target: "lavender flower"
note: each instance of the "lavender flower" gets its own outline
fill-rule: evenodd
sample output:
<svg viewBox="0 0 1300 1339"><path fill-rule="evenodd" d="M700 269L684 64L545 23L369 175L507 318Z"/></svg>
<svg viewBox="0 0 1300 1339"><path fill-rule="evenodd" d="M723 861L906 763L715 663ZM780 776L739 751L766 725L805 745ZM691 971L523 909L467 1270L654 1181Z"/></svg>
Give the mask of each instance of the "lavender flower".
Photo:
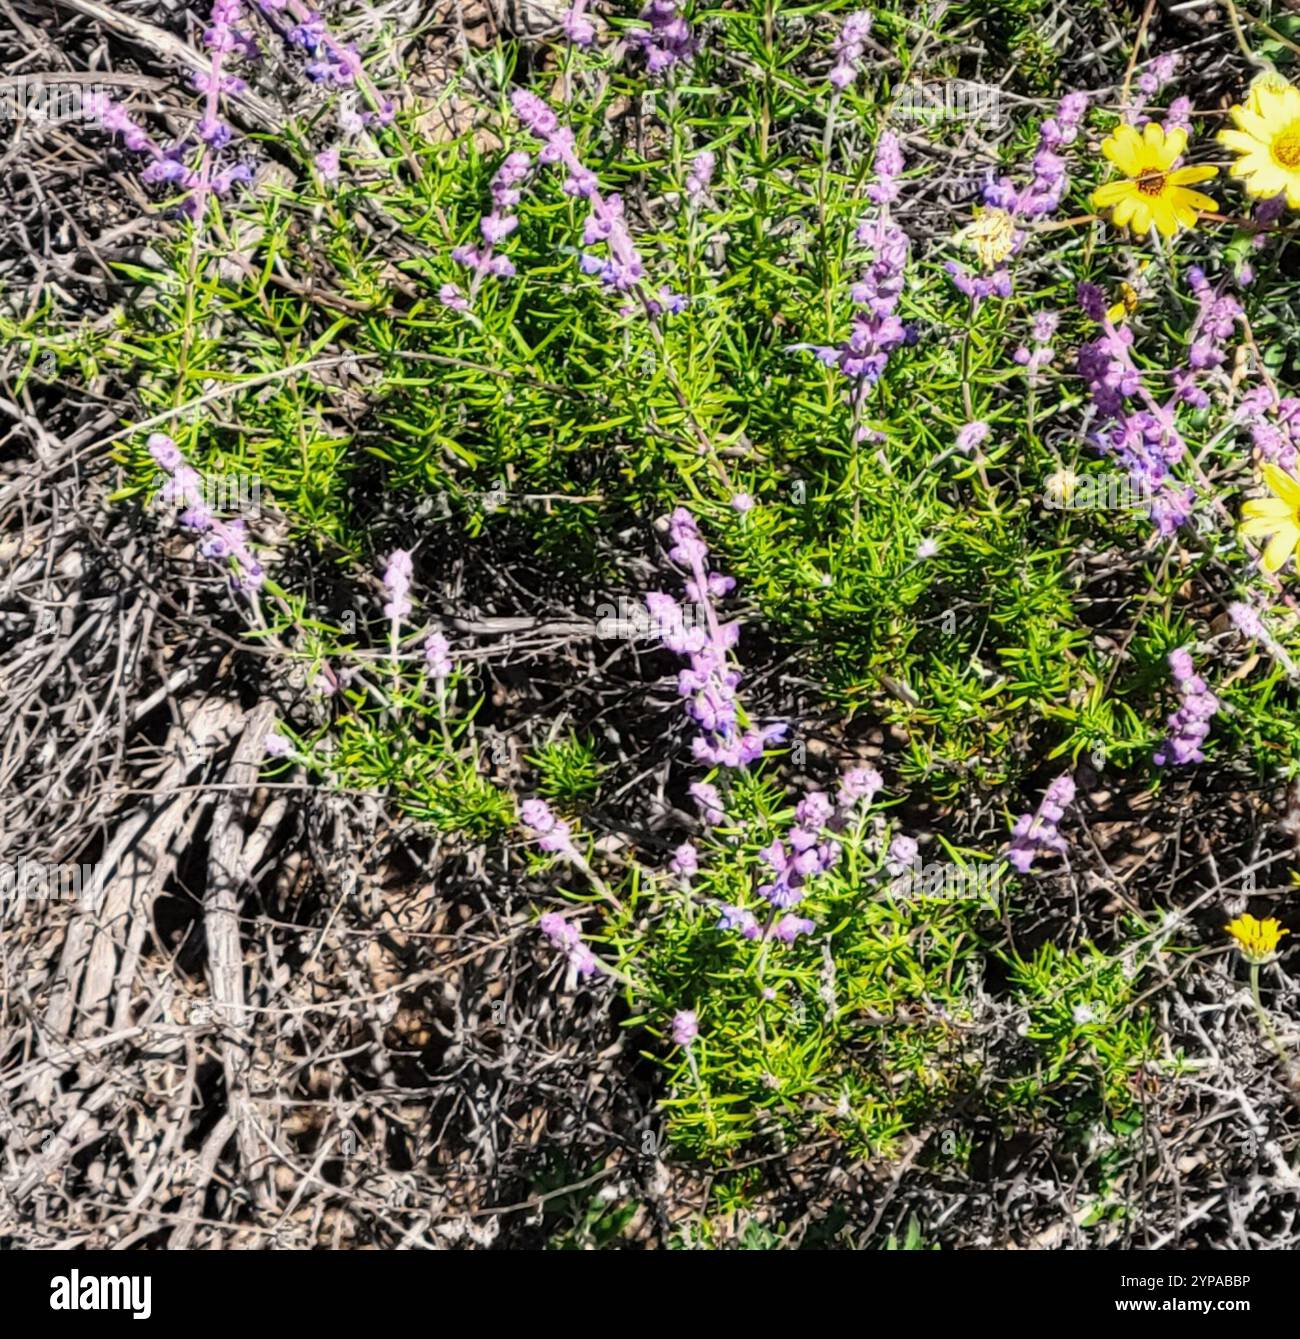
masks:
<svg viewBox="0 0 1300 1339"><path fill-rule="evenodd" d="M570 857L577 854L573 845L570 825L555 815L544 800L535 798L524 801L520 807L520 819L532 831L532 838L542 850Z"/></svg>
<svg viewBox="0 0 1300 1339"><path fill-rule="evenodd" d="M292 751L292 744L290 740L277 732L267 734L263 740L266 757L276 759L281 759L289 756Z"/></svg>
<svg viewBox="0 0 1300 1339"><path fill-rule="evenodd" d="M1164 85L1172 79L1177 67L1177 55L1173 53L1164 53L1153 60L1138 78L1137 85L1139 92L1149 100L1155 97Z"/></svg>
<svg viewBox="0 0 1300 1339"><path fill-rule="evenodd" d="M464 313L470 311L470 303L460 288L454 284L448 283L442 285L438 293L439 302L445 307L453 311Z"/></svg>
<svg viewBox="0 0 1300 1339"><path fill-rule="evenodd" d="M1173 478L1172 467L1186 455L1187 447L1175 424L1174 408L1186 390L1176 381L1174 395L1166 405L1159 405L1144 384L1131 357L1132 333L1128 328L1117 329L1106 316L1104 296L1092 284L1079 285L1080 306L1103 327L1102 336L1079 349L1077 366L1099 415L1099 428L1092 441L1126 468L1137 494L1145 499L1152 522L1162 536L1169 537L1192 516L1196 491ZM1144 407L1135 410L1127 403L1136 398Z"/></svg>
<svg viewBox="0 0 1300 1339"><path fill-rule="evenodd" d="M329 184L333 184L338 181L340 173L340 157L337 147L322 151L315 156L314 162L323 179Z"/></svg>
<svg viewBox="0 0 1300 1339"><path fill-rule="evenodd" d="M880 775L873 767L850 769L841 778L836 798L836 807L841 815L846 815L860 805L870 806L876 793L883 787L883 781Z"/></svg>
<svg viewBox="0 0 1300 1339"><path fill-rule="evenodd" d="M1015 220L1030 220L1053 212L1063 200L1068 184L1068 173L1061 151L1076 141L1087 106L1087 94L1077 91L1060 99L1055 116L1041 122L1038 145L1031 166L1031 179L1019 190L1008 176L986 183L983 192L984 203L992 208L1003 210ZM1004 264L987 276L972 276L950 261L946 266L959 290L976 301L992 297L1008 297L1013 289L1010 275ZM1018 251L1023 236L1017 236L1013 249Z"/></svg>
<svg viewBox="0 0 1300 1339"><path fill-rule="evenodd" d="M699 1032L697 1017L694 1011L678 1011L674 1016L672 1022L672 1041L679 1047L689 1047L697 1037Z"/></svg>
<svg viewBox="0 0 1300 1339"><path fill-rule="evenodd" d="M691 572L685 584L688 599L704 612L705 627L687 627L681 607L668 595L656 592L647 596L647 607L667 649L689 658L689 666L679 672L678 692L686 701L686 712L701 728L692 745L696 759L729 767L743 767L761 757L766 744L782 737L785 726L752 729L744 722L736 690L741 674L732 668L729 656L739 637L737 624L720 625L712 601L730 592L735 580L708 570L708 549L691 514L680 507L670 517L671 558Z"/></svg>
<svg viewBox="0 0 1300 1339"><path fill-rule="evenodd" d="M716 166L716 156L714 152L706 149L698 153L692 161L685 183L687 200L696 204L711 185Z"/></svg>
<svg viewBox="0 0 1300 1339"><path fill-rule="evenodd" d="M589 48L595 44L596 36L595 26L585 14L587 0L575 0L575 4L561 16L561 25L568 40L576 46L583 48Z"/></svg>
<svg viewBox="0 0 1300 1339"><path fill-rule="evenodd" d="M1062 774L1049 785L1035 815L1024 814L1014 824L1007 860L1022 874L1028 873L1037 857L1048 852L1062 853L1068 848L1057 830L1066 807L1075 799L1075 785L1069 774Z"/></svg>
<svg viewBox="0 0 1300 1339"><path fill-rule="evenodd" d="M146 443L154 462L169 476L159 493L159 500L166 504L178 504L184 508L180 518L182 526L201 535L199 550L202 555L227 570L232 590L238 593L252 593L260 589L265 579L264 569L249 549L243 520L224 521L217 517L205 501L202 476L185 462L174 441L164 434L152 434Z"/></svg>
<svg viewBox="0 0 1300 1339"><path fill-rule="evenodd" d="M590 249L581 254L580 267L584 273L599 277L606 286L617 292L627 292L637 287L646 275L645 266L626 226L622 198L616 194L601 196L596 176L577 158L572 131L560 125L554 113L540 98L526 90L516 90L512 95L512 105L516 114L528 130L545 143L538 160L545 164L562 166L567 174L564 183L565 193L588 200L589 211L582 240L587 248L603 246L604 256ZM659 309L671 308L675 296L665 288L660 295Z"/></svg>
<svg viewBox="0 0 1300 1339"><path fill-rule="evenodd" d="M966 424L957 433L955 443L956 449L963 454L968 454L985 441L989 437L990 429L986 422L977 420Z"/></svg>
<svg viewBox="0 0 1300 1339"><path fill-rule="evenodd" d="M556 949L563 953L576 976L585 979L597 973L600 967L591 950L583 941L577 928L558 913L548 911L539 918L538 927Z"/></svg>
<svg viewBox="0 0 1300 1339"><path fill-rule="evenodd" d="M679 63L691 60L694 52L694 39L686 19L681 15L678 0L650 0L641 11L640 18L649 24L648 28L635 30L628 35L629 46L641 52L645 59L647 72L657 74L665 72Z"/></svg>
<svg viewBox="0 0 1300 1339"><path fill-rule="evenodd" d="M721 797L717 787L707 782L696 782L689 785L688 792L698 809L702 819L708 826L720 826L725 820L725 814Z"/></svg>
<svg viewBox="0 0 1300 1339"><path fill-rule="evenodd" d="M758 892L779 910L786 910L803 899L809 882L834 867L839 861L841 850L837 842L822 835L835 816L835 808L824 792L815 791L809 793L796 807L796 820L784 839L776 839L759 855L775 875L772 881L759 887Z"/></svg>
<svg viewBox="0 0 1300 1339"><path fill-rule="evenodd" d="M918 861L919 855L919 845L915 838L902 834L894 836L890 844L885 862L887 870L891 876L898 876Z"/></svg>
<svg viewBox="0 0 1300 1339"><path fill-rule="evenodd" d="M1202 678L1195 672L1191 656L1185 648L1170 653L1168 660L1181 701L1177 710L1168 718L1166 739L1152 757L1157 766L1169 765L1182 766L1205 760L1201 745L1209 732L1211 720L1218 710L1219 703Z"/></svg>
<svg viewBox="0 0 1300 1339"><path fill-rule="evenodd" d="M717 928L729 932L739 932L744 938L752 940L759 938L763 931L751 911L728 904L723 904L719 907L721 913Z"/></svg>
<svg viewBox="0 0 1300 1339"><path fill-rule="evenodd" d="M1032 349L1023 345L1017 348L1013 355L1014 361L1025 369L1031 386L1036 383L1040 370L1051 363L1054 353L1052 345L1059 321L1059 312L1045 310L1036 313L1031 323L1031 333Z"/></svg>
<svg viewBox="0 0 1300 1339"><path fill-rule="evenodd" d="M748 492L738 492L731 497L729 504L733 510L742 515L752 510L755 504L754 498Z"/></svg>
<svg viewBox="0 0 1300 1339"><path fill-rule="evenodd" d="M684 877L689 878L697 872L699 867L698 855L694 846L688 842L680 844L675 850L670 868L676 873Z"/></svg>
<svg viewBox="0 0 1300 1339"><path fill-rule="evenodd" d="M813 932L816 927L812 920L792 914L786 914L780 918L771 930L771 937L786 943L793 943L799 935Z"/></svg>
<svg viewBox="0 0 1300 1339"><path fill-rule="evenodd" d="M408 551L397 549L389 557L383 578L383 584L388 600L384 607L385 616L395 623L408 617L412 609L409 594L413 572L411 556Z"/></svg>
<svg viewBox="0 0 1300 1339"><path fill-rule="evenodd" d="M896 313L910 247L908 236L883 213L876 217L861 220L855 238L870 249L872 260L850 292L854 302L864 309L855 314L849 340L840 347L822 347L815 350L820 361L859 381L859 394L863 394L881 378L892 352L908 340L909 333ZM876 183L867 190L877 204L885 205L897 197L897 177L904 166L896 137L889 131L880 136L876 158Z"/></svg>
<svg viewBox="0 0 1300 1339"><path fill-rule="evenodd" d="M496 249L518 226L517 216L512 212L522 198L522 187L532 169L532 156L520 150L507 156L494 175L490 187L493 200L493 210L480 218L479 229L484 244L480 249L465 243L452 250L452 258L481 276L489 274L499 278L509 278L515 274L515 267L508 257L496 253Z"/></svg>
<svg viewBox="0 0 1300 1339"><path fill-rule="evenodd" d="M444 679L450 676L454 668L447 639L441 633L431 633L424 643L424 656L427 669L438 679Z"/></svg>
<svg viewBox="0 0 1300 1339"><path fill-rule="evenodd" d="M1234 625L1243 636L1252 640L1264 640L1268 635L1259 612L1250 605L1242 602L1235 602L1229 606L1228 613Z"/></svg>
<svg viewBox="0 0 1300 1339"><path fill-rule="evenodd" d="M855 81L862 67L866 41L872 28L872 14L868 11L857 11L846 18L832 46L836 61L829 77L831 83L836 90L842 91Z"/></svg>

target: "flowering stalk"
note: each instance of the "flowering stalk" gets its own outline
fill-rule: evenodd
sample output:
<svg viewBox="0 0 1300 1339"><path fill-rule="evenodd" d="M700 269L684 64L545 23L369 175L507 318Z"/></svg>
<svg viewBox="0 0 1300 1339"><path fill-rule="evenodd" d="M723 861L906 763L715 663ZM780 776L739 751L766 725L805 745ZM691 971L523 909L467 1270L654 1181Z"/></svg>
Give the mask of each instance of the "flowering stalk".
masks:
<svg viewBox="0 0 1300 1339"><path fill-rule="evenodd" d="M619 194L601 195L597 178L577 157L573 132L560 124L555 114L540 97L526 90L518 89L512 94L512 107L524 126L545 144L538 157L541 163L565 168L564 189L567 194L587 200L589 207L583 238L586 248L605 247L604 257L589 249L581 255L580 265L584 273L596 276L611 290L624 294L638 288L646 276L646 268L625 223L623 202ZM686 300L663 286L656 298L642 297L652 316L662 311L681 312Z"/></svg>
<svg viewBox="0 0 1300 1339"><path fill-rule="evenodd" d="M520 807L520 819L530 831L530 838L544 851L557 855L566 863L579 870L603 898L618 911L622 911L622 904L591 866L573 842L570 824L553 813L548 804L543 799L533 798L523 802Z"/></svg>
<svg viewBox="0 0 1300 1339"><path fill-rule="evenodd" d="M629 46L644 56L647 72L651 74L665 73L677 64L690 60L694 53L695 43L688 22L681 13L678 0L650 0L641 11L640 18L648 24L647 28L634 30L628 34Z"/></svg>
<svg viewBox="0 0 1300 1339"><path fill-rule="evenodd" d="M692 742L692 751L697 760L732 768L747 766L761 756L766 744L782 738L787 728L781 724L757 731L745 722L736 689L742 676L731 665L729 655L739 640L739 624L721 624L712 601L731 592L735 579L708 570L708 549L690 512L679 507L670 518L671 558L691 572L685 586L688 600L704 614L704 626L687 627L682 608L671 595L654 591L645 597L654 626L660 630L664 645L679 655L689 657L689 667L679 672L678 692L686 701L687 714L698 724L700 732Z"/></svg>
<svg viewBox="0 0 1300 1339"><path fill-rule="evenodd" d="M260 589L265 579L264 569L254 556L248 546L244 522L239 519L224 521L217 517L204 499L202 476L187 463L173 440L164 434L156 433L148 439L147 448L154 461L169 477L158 496L165 503L182 505L181 525L200 534L199 551L204 557L226 570L233 592L252 595Z"/></svg>
<svg viewBox="0 0 1300 1339"><path fill-rule="evenodd" d="M863 68L866 42L870 34L872 25L872 14L865 10L852 13L845 19L832 47L836 60L828 78L836 91L843 91L854 82Z"/></svg>
<svg viewBox="0 0 1300 1339"><path fill-rule="evenodd" d="M1218 709L1218 700L1195 670L1189 653L1184 647L1170 653L1168 660L1181 701L1176 711L1169 716L1167 738L1154 755L1153 760L1159 767L1168 764L1182 766L1205 760L1201 747L1210 729L1210 722Z"/></svg>
<svg viewBox="0 0 1300 1339"><path fill-rule="evenodd" d="M1182 394L1181 386L1165 406L1157 403L1145 385L1130 355L1133 338L1130 328L1117 329L1109 318L1101 291L1091 284L1080 284L1079 295L1083 311L1102 326L1102 336L1080 348L1077 365L1107 431L1094 435L1094 442L1125 466L1160 535L1167 538L1191 517L1196 494L1192 487L1176 483L1170 468L1186 455L1187 447L1175 424L1174 408ZM1146 408L1130 411L1127 402L1137 397Z"/></svg>
<svg viewBox="0 0 1300 1339"><path fill-rule="evenodd" d="M1074 800L1076 784L1068 774L1062 774L1049 785L1035 815L1023 814L1013 826L1012 841L1007 853L1007 860L1022 874L1029 873L1036 857L1049 852L1064 853L1068 847L1058 831L1058 825L1067 806Z"/></svg>
<svg viewBox="0 0 1300 1339"><path fill-rule="evenodd" d="M850 338L840 347L815 347L818 359L856 381L854 396L855 420L859 417L867 395L882 376L893 351L909 340L909 333L896 313L904 282L904 271L911 247L907 234L889 219L888 206L897 200L904 162L897 137L887 130L879 138L875 161L875 180L867 189L868 196L879 208L877 215L863 218L856 231L856 240L870 250L872 259L850 291L853 301L862 309L855 313Z"/></svg>
<svg viewBox="0 0 1300 1339"><path fill-rule="evenodd" d="M507 157L494 175L491 185L493 210L481 218L479 227L483 240L482 248L465 245L456 247L452 252L453 259L475 272L474 287L486 273L499 278L513 277L517 271L507 256L495 254L495 248L517 228L518 220L512 211L522 198L522 186L532 169L532 158L527 152L517 151ZM443 297L444 305L456 308L455 294L451 301Z"/></svg>

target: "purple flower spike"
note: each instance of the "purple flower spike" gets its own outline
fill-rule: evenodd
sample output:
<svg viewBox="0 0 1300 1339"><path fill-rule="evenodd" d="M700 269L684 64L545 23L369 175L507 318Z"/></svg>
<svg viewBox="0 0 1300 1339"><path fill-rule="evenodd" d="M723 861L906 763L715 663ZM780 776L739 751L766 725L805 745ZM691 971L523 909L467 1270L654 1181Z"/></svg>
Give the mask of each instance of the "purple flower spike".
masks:
<svg viewBox="0 0 1300 1339"><path fill-rule="evenodd" d="M410 552L398 549L389 556L383 579L384 589L389 598L384 607L385 616L394 621L404 620L411 613L412 607L409 595L413 572Z"/></svg>
<svg viewBox="0 0 1300 1339"><path fill-rule="evenodd" d="M562 952L575 976L583 979L591 977L600 971L600 966L589 947L584 943L577 928L558 913L548 911L539 918L538 927L556 949Z"/></svg>
<svg viewBox="0 0 1300 1339"><path fill-rule="evenodd" d="M1209 732L1211 722L1219 707L1218 700L1195 669L1189 652L1184 648L1170 653L1168 660L1181 701L1177 710L1168 718L1166 739L1152 757L1157 766L1183 766L1203 761L1204 757L1201 746Z"/></svg>
<svg viewBox="0 0 1300 1339"><path fill-rule="evenodd" d="M904 286L904 271L911 247L907 235L883 213L861 220L855 238L871 251L872 260L851 289L852 300L861 308L854 316L850 336L842 346L814 348L819 360L858 382L864 391L881 379L892 352L907 342L910 334L895 312ZM897 137L887 130L879 138L875 162L876 180L867 193L882 208L898 198L898 179L904 165Z"/></svg>
<svg viewBox="0 0 1300 1339"><path fill-rule="evenodd" d="M694 1011L687 1010L676 1013L672 1021L672 1039L675 1045L685 1048L690 1046L696 1039L699 1032L697 1016Z"/></svg>
<svg viewBox="0 0 1300 1339"><path fill-rule="evenodd" d="M650 26L628 33L628 46L644 55L647 72L651 74L663 73L680 63L690 60L694 53L695 43L688 23L680 13L677 0L650 0L641 11L640 18Z"/></svg>
<svg viewBox="0 0 1300 1339"><path fill-rule="evenodd" d="M836 38L832 49L836 59L829 77L832 86L839 91L844 90L855 81L863 66L866 42L872 28L872 14L868 11L857 11L846 18Z"/></svg>
<svg viewBox="0 0 1300 1339"><path fill-rule="evenodd" d="M534 798L524 801L520 808L521 821L532 831L532 836L542 850L566 856L576 855L571 836L571 829L568 823L554 815L544 800Z"/></svg>
<svg viewBox="0 0 1300 1339"><path fill-rule="evenodd" d="M160 503L181 507L181 525L200 534L199 550L202 556L226 569L232 590L238 593L252 593L261 588L265 578L264 569L248 547L244 526L241 520L224 521L217 517L206 501L203 477L185 462L174 441L164 434L155 433L147 440L147 448L155 463L170 477L157 494Z"/></svg>
<svg viewBox="0 0 1300 1339"><path fill-rule="evenodd" d="M1068 774L1063 774L1050 784L1035 815L1024 814L1015 823L1007 859L1022 875L1029 872L1036 857L1049 852L1063 853L1067 849L1064 839L1059 835L1058 826L1066 807L1074 800L1076 784Z"/></svg>

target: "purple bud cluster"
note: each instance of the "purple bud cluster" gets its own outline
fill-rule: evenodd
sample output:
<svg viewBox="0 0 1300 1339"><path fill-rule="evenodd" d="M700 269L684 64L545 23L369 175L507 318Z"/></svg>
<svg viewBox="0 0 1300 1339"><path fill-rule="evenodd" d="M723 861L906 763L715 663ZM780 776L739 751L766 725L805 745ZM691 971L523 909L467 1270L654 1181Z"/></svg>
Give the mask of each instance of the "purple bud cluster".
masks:
<svg viewBox="0 0 1300 1339"><path fill-rule="evenodd" d="M1253 444L1261 459L1276 464L1287 472L1294 473L1300 460L1300 398L1289 396L1276 399L1272 390L1267 387L1259 387L1243 398L1238 410L1238 418L1249 423Z"/></svg>
<svg viewBox="0 0 1300 1339"><path fill-rule="evenodd" d="M265 578L264 569L249 549L244 522L239 519L225 521L218 518L204 500L202 476L185 462L179 449L170 437L159 433L150 436L147 445L151 458L169 476L159 495L161 501L170 505L179 504L185 507L180 518L182 526L200 535L199 550L203 556L227 571L232 589L238 593L252 593L261 588Z"/></svg>
<svg viewBox="0 0 1300 1339"><path fill-rule="evenodd" d="M385 616L392 621L400 621L408 617L413 608L409 596L413 573L412 559L408 551L397 549L389 556L383 578L383 586L388 599L383 608Z"/></svg>
<svg viewBox="0 0 1300 1339"><path fill-rule="evenodd" d="M1048 118L1041 123L1037 149L1032 162L1032 176L1027 185L1020 189L1006 176L987 184L983 192L984 204L1005 210L1018 218L1031 219L1051 213L1060 205L1068 184L1068 174L1061 151L1076 142L1088 102L1087 93L1074 92L1061 99L1054 117Z"/></svg>
<svg viewBox="0 0 1300 1339"><path fill-rule="evenodd" d="M778 837L759 855L773 873L772 879L757 890L775 911L765 936L788 943L817 928L812 920L792 913L790 909L803 900L810 882L836 866L842 852L834 834L842 832L856 813L869 806L883 783L874 768L851 769L843 775L834 802L822 791L810 791L796 806L795 821L783 840ZM763 927L752 911L732 904L720 904L718 929L752 939L764 937Z"/></svg>
<svg viewBox="0 0 1300 1339"><path fill-rule="evenodd" d="M862 309L855 313L849 339L842 346L816 348L817 357L827 366L836 368L865 387L873 386L882 376L893 351L908 341L909 333L896 311L904 282L904 272L911 246L907 234L890 220L883 207L896 200L903 161L896 136L887 131L880 136L875 163L876 179L867 192L883 212L860 221L855 238L869 249L873 258L851 290L852 300Z"/></svg>
<svg viewBox="0 0 1300 1339"><path fill-rule="evenodd" d="M724 822L726 815L721 795L716 786L709 782L695 782L688 787L688 791L699 812L702 823L715 828Z"/></svg>
<svg viewBox="0 0 1300 1339"><path fill-rule="evenodd" d="M1059 312L1045 310L1035 314L1031 324L1030 338L1033 348L1021 344L1013 354L1014 361L1025 369L1031 385L1036 383L1040 370L1051 363L1054 353L1052 345L1059 321Z"/></svg>
<svg viewBox="0 0 1300 1339"><path fill-rule="evenodd" d="M1125 467L1139 496L1145 500L1150 518L1161 536L1168 537L1191 518L1196 492L1189 486L1178 484L1171 469L1188 451L1175 422L1174 410L1182 393L1178 388L1164 406L1157 403L1145 386L1131 358L1132 332L1128 327L1117 329L1107 317L1104 295L1094 285L1084 283L1079 286L1080 303L1085 313L1102 325L1103 335L1079 348L1077 367L1103 423L1093 442ZM1129 402L1136 399L1142 407L1136 409Z"/></svg>
<svg viewBox="0 0 1300 1339"><path fill-rule="evenodd" d="M522 197L522 187L532 169L532 155L522 151L516 151L508 155L494 175L491 184L493 210L480 219L479 230L483 240L481 248L468 245L457 246L452 252L453 259L474 271L477 275L490 274L499 278L512 278L517 271L508 257L496 253L495 248L515 230L518 224L517 216L512 212ZM443 304L455 307L455 302Z"/></svg>
<svg viewBox="0 0 1300 1339"><path fill-rule="evenodd" d="M575 0L574 4L561 17L562 28L568 40L576 46L583 48L590 48L595 44L596 38L595 26L585 13L587 0Z"/></svg>
<svg viewBox="0 0 1300 1339"><path fill-rule="evenodd" d="M681 62L689 61L694 54L695 42L688 22L681 13L678 0L650 0L641 11L640 18L648 24L647 28L635 30L628 35L629 45L645 57L647 71L652 74L664 73Z"/></svg>
<svg viewBox="0 0 1300 1339"><path fill-rule="evenodd" d="M695 205L710 187L716 167L716 156L714 152L706 149L698 153L692 161L685 183L687 201Z"/></svg>
<svg viewBox="0 0 1300 1339"><path fill-rule="evenodd" d="M454 664L450 654L450 647L446 637L439 633L432 633L426 639L424 645L424 657L427 670L438 679L445 679L453 673Z"/></svg>
<svg viewBox="0 0 1300 1339"><path fill-rule="evenodd" d="M842 91L854 82L862 68L866 42L871 32L872 16L869 11L859 11L847 16L835 40L833 50L836 60L829 77L832 86L837 90Z"/></svg>
<svg viewBox="0 0 1300 1339"><path fill-rule="evenodd" d="M544 164L563 166L566 172L564 192L588 200L589 212L584 229L584 245L588 248L604 246L605 256L588 249L583 253L580 264L584 273L597 276L613 291L626 292L636 287L645 276L645 266L626 226L622 198L617 194L601 195L597 178L577 157L573 132L559 123L555 114L540 97L526 90L515 90L511 100L515 113L530 132L545 143L538 160ZM661 288L657 310L673 309L677 300L669 290Z"/></svg>
<svg viewBox="0 0 1300 1339"><path fill-rule="evenodd" d="M193 88L204 97L203 109L194 130L197 144L185 139L164 149L112 99L98 92L89 100L89 114L106 130L121 137L127 148L151 158L141 175L146 184L164 184L183 191L182 211L196 220L202 217L207 196L226 197L236 185L253 180L251 164L241 161L220 162L234 142L234 134L221 115L221 98L244 94L247 81L227 68L236 57L255 61L261 55L256 38L245 26L244 0L213 0L203 39L210 65L192 77ZM304 49L310 58L304 69L312 80L336 89L355 84L362 72L361 58L354 47L337 41L320 16L299 0L252 0L258 10L287 44ZM317 154L315 163L327 183L338 180L337 150ZM393 117L392 105L381 100L381 111L356 118L358 125L370 118L385 122ZM199 151L197 165L192 162L196 146Z"/></svg>
<svg viewBox="0 0 1300 1339"><path fill-rule="evenodd" d="M544 800L534 798L523 802L520 807L520 815L523 822L532 832L532 838L542 850L570 857L577 854L573 845L570 826L566 821L556 816Z"/></svg>
<svg viewBox="0 0 1300 1339"><path fill-rule="evenodd" d="M837 841L821 836L835 812L828 796L816 790L801 800L796 810L796 823L787 834L784 842L778 837L760 855L773 872L773 880L760 886L758 890L775 908L785 911L801 901L809 881L828 871L838 863L842 851Z"/></svg>
<svg viewBox="0 0 1300 1339"><path fill-rule="evenodd" d="M1198 303L1198 313L1191 328L1187 368L1175 369L1173 378L1178 397L1196 408L1206 408L1209 403L1209 396L1197 379L1212 373L1225 363L1227 356L1224 346L1233 335L1236 323L1244 317L1243 308L1234 296L1214 289L1200 268L1193 266L1187 272L1188 283Z"/></svg>
<svg viewBox="0 0 1300 1339"><path fill-rule="evenodd" d="M1218 700L1195 670L1190 654L1184 647L1169 654L1168 661L1181 700L1179 706L1167 720L1167 737L1152 757L1157 766L1171 765L1180 766L1203 761L1204 757L1201 746L1209 732L1211 721L1218 709Z"/></svg>
<svg viewBox="0 0 1300 1339"><path fill-rule="evenodd" d="M333 36L320 13L312 10L300 0L254 0L288 45L302 50L309 58L304 70L312 81L333 88L344 88L354 86L362 72L362 61L354 45L342 43Z"/></svg>
<svg viewBox="0 0 1300 1339"><path fill-rule="evenodd" d="M583 941L577 928L557 912L547 912L539 918L538 927L554 947L563 953L575 975L581 978L588 978L599 972L600 966L590 948Z"/></svg>
<svg viewBox="0 0 1300 1339"><path fill-rule="evenodd" d="M1058 827L1067 806L1074 800L1076 784L1068 774L1062 774L1049 785L1035 815L1023 814L1014 825L1007 860L1022 874L1028 873L1037 857L1050 852L1063 853L1066 849L1066 842L1059 834Z"/></svg>
<svg viewBox="0 0 1300 1339"><path fill-rule="evenodd" d="M1178 58L1175 53L1164 53L1150 62L1137 81L1138 91L1148 100L1155 98L1166 84L1173 78L1177 68Z"/></svg>
<svg viewBox="0 0 1300 1339"><path fill-rule="evenodd" d="M673 1017L671 1030L673 1043L680 1047L689 1047L698 1036L699 1031L697 1017L694 1011L678 1011Z"/></svg>
<svg viewBox="0 0 1300 1339"><path fill-rule="evenodd" d="M686 712L700 729L692 745L696 760L729 767L744 767L761 757L766 744L783 737L785 726L773 726L761 731L744 723L736 690L742 676L732 666L729 655L739 640L739 624L720 624L713 601L726 595L735 587L734 579L708 569L709 552L691 513L680 507L670 517L671 558L690 572L685 584L687 599L704 614L703 627L693 621L689 626L681 605L667 593L653 592L646 596L647 609L665 647L690 661L679 673L678 694L686 700Z"/></svg>

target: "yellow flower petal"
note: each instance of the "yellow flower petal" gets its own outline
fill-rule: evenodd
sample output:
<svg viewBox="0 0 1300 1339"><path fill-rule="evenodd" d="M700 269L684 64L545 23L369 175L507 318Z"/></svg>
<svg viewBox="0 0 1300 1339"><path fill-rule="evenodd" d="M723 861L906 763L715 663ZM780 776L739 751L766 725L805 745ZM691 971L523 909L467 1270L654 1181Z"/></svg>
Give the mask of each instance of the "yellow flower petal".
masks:
<svg viewBox="0 0 1300 1339"><path fill-rule="evenodd" d="M1247 500L1242 506L1242 515L1249 520L1258 520L1276 524L1284 522L1293 514L1292 508L1278 497Z"/></svg>
<svg viewBox="0 0 1300 1339"><path fill-rule="evenodd" d="M1185 151L1187 142L1187 133L1183 128L1177 128L1167 133L1156 122L1148 122L1146 127L1145 142L1151 162L1162 172L1167 172Z"/></svg>
<svg viewBox="0 0 1300 1339"><path fill-rule="evenodd" d="M1104 155L1127 176L1133 177L1139 175L1142 170L1142 139L1131 125L1120 125L1101 145Z"/></svg>
<svg viewBox="0 0 1300 1339"><path fill-rule="evenodd" d="M1115 205L1121 199L1135 191L1134 184L1127 178L1103 184L1094 191L1091 198L1094 207L1105 208Z"/></svg>
<svg viewBox="0 0 1300 1339"><path fill-rule="evenodd" d="M1112 212L1112 224L1119 229L1127 226L1134 215L1140 202L1140 196L1135 192L1131 191L1123 196Z"/></svg>
<svg viewBox="0 0 1300 1339"><path fill-rule="evenodd" d="M1263 554L1262 565L1265 570L1271 573L1277 572L1286 562L1300 541L1300 530L1294 526L1288 525L1278 532L1269 542Z"/></svg>
<svg viewBox="0 0 1300 1339"><path fill-rule="evenodd" d="M1218 174L1218 168L1212 165L1201 165L1199 166L1186 166L1169 172L1166 179L1169 185L1178 187L1187 186L1212 178Z"/></svg>
<svg viewBox="0 0 1300 1339"><path fill-rule="evenodd" d="M1296 512L1300 514L1300 480L1270 462L1266 462L1260 467L1266 483L1273 493Z"/></svg>
<svg viewBox="0 0 1300 1339"><path fill-rule="evenodd" d="M1148 202L1152 218L1158 231L1165 237L1171 237L1177 233L1179 226L1174 207L1167 195L1154 197Z"/></svg>

